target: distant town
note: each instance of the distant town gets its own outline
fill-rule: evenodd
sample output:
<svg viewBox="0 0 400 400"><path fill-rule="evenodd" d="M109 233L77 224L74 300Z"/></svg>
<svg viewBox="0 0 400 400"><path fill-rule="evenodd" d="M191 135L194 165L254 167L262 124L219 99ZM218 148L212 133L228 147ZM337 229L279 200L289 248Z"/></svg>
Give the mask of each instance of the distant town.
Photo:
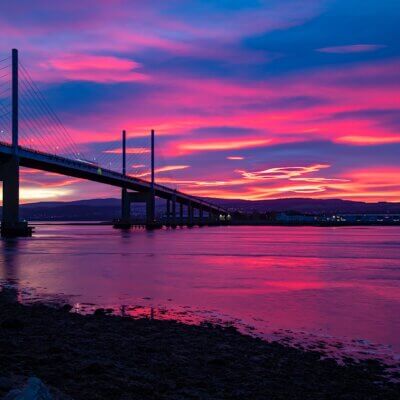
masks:
<svg viewBox="0 0 400 400"><path fill-rule="evenodd" d="M379 225L400 225L400 214L363 214L359 213L355 214L319 214L321 215L305 214L294 211L289 211L285 212L269 212L261 213L257 212L250 214L246 213L234 212L232 216L232 223L236 225L244 224L249 225L272 225L297 226L301 225L322 226Z"/></svg>

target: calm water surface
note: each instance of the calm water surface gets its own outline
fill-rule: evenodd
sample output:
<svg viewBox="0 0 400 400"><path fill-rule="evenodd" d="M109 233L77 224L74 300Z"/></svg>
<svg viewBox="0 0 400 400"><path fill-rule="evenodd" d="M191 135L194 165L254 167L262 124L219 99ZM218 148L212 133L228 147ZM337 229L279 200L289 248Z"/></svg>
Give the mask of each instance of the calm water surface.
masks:
<svg viewBox="0 0 400 400"><path fill-rule="evenodd" d="M400 353L400 227L319 228L307 227L223 227L150 231L136 230L126 233L115 230L107 226L38 226L34 238L1 242L0 282L16 284L21 288L34 288L39 296L66 294L79 307L88 303L104 306L137 305L175 310L184 319L188 313L237 319L254 326L260 331L288 330L330 336L341 339L364 339L379 344L389 345Z"/></svg>

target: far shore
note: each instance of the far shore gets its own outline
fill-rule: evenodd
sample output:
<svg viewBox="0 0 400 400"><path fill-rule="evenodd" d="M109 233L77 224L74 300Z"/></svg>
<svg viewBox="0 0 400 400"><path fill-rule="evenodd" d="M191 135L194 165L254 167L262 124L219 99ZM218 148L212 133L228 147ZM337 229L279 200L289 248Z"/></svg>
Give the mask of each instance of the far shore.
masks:
<svg viewBox="0 0 400 400"><path fill-rule="evenodd" d="M350 360L345 366L340 366L333 360L321 358L322 354L316 351L305 351L241 334L234 327L221 327L206 323L200 326L186 325L176 322L151 319L111 316L100 310L91 315L82 315L72 312L70 306L66 305L55 308L40 304L28 306L16 302L16 293L11 289L4 289L0 294L0 397L34 375L58 395L54 398L83 400L108 399L326 399L400 399L400 385L389 382L385 376L385 366L374 359L356 363Z"/></svg>
<svg viewBox="0 0 400 400"><path fill-rule="evenodd" d="M334 222L330 223L283 223L264 221L231 221L230 223L218 224L210 224L210 226L270 226L293 227L303 227L307 226L312 227L348 227L371 226L400 226L400 222L396 223L381 223L377 222L365 223L366 222L354 223L349 222L347 223ZM27 222L31 225L50 225L93 226L113 226L113 221L83 220L31 220ZM168 224L165 226L171 227L171 226L175 227L186 226L183 224L178 223L174 224ZM142 222L133 223L133 226L144 227L146 223ZM200 224L194 223L194 226L208 226L208 223Z"/></svg>

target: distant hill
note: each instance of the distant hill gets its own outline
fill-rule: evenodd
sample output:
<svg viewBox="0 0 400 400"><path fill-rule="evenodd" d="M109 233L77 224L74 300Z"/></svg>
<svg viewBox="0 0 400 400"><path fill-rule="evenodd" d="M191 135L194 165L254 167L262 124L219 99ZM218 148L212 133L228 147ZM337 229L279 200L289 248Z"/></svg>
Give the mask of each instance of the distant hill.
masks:
<svg viewBox="0 0 400 400"><path fill-rule="evenodd" d="M108 199L94 199L65 202L42 202L26 204L21 205L21 217L30 220L89 220L93 221L98 220L112 220L120 215L120 207L121 201L118 199L110 198ZM139 206L137 210L142 210Z"/></svg>
<svg viewBox="0 0 400 400"><path fill-rule="evenodd" d="M240 211L248 213L255 212L269 212L294 211L302 213L313 214L351 213L382 214L400 213L400 203L390 203L386 202L370 203L336 199L329 199L325 200L305 198L297 198L253 201L236 199L215 199L209 198L206 200L211 201L232 211ZM111 220L120 216L120 199L112 198L104 199L93 199L65 202L40 202L21 205L21 216L29 220ZM133 212L137 215L144 215L144 204L133 205ZM160 214L164 212L165 207L162 201L156 202L156 212Z"/></svg>
<svg viewBox="0 0 400 400"><path fill-rule="evenodd" d="M26 209L41 208L55 208L65 206L77 206L100 207L116 207L120 205L121 201L120 199L112 198L107 198L105 199L93 199L81 200L66 202L45 202L27 203L22 205L22 208Z"/></svg>
<svg viewBox="0 0 400 400"><path fill-rule="evenodd" d="M228 209L249 212L253 211L262 212L270 211L270 212L293 211L315 214L332 213L366 213L370 214L391 213L400 213L400 203L379 202L375 203L370 203L355 201L336 199L322 199L300 198L288 198L284 199L264 200L254 201L235 199L209 199Z"/></svg>

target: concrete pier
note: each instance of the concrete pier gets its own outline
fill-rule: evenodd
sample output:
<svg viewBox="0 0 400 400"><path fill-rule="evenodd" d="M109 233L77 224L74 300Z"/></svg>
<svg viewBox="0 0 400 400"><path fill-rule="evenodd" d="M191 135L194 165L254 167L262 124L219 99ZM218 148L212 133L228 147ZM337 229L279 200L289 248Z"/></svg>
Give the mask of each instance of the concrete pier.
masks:
<svg viewBox="0 0 400 400"><path fill-rule="evenodd" d="M188 220L187 225L188 227L192 227L194 226L193 221L193 211L194 213L193 205L190 203L189 202L188 209Z"/></svg>
<svg viewBox="0 0 400 400"><path fill-rule="evenodd" d="M163 226L161 224L156 222L154 218L153 208L153 197L151 192L146 193L140 192L129 192L123 189L122 194L122 214L121 219L114 222L114 228L121 229L127 229L132 228L133 224L131 216L131 203L145 203L146 207L146 229L153 229L160 228Z"/></svg>
<svg viewBox="0 0 400 400"><path fill-rule="evenodd" d="M184 207L182 202L180 202L179 205L179 225L183 226L184 224L184 220L183 207Z"/></svg>
<svg viewBox="0 0 400 400"><path fill-rule="evenodd" d="M171 200L167 199L166 204L166 219L165 224L168 228L170 226L171 222Z"/></svg>
<svg viewBox="0 0 400 400"><path fill-rule="evenodd" d="M28 226L27 221L21 221L19 215L19 164L16 156L12 156L8 161L4 162L0 165L0 178L3 183L3 205L1 229L1 237L26 237L32 235L33 228Z"/></svg>
<svg viewBox="0 0 400 400"><path fill-rule="evenodd" d="M172 228L176 228L177 227L176 218L176 195L173 195L171 202L172 202L171 219L170 223Z"/></svg>

